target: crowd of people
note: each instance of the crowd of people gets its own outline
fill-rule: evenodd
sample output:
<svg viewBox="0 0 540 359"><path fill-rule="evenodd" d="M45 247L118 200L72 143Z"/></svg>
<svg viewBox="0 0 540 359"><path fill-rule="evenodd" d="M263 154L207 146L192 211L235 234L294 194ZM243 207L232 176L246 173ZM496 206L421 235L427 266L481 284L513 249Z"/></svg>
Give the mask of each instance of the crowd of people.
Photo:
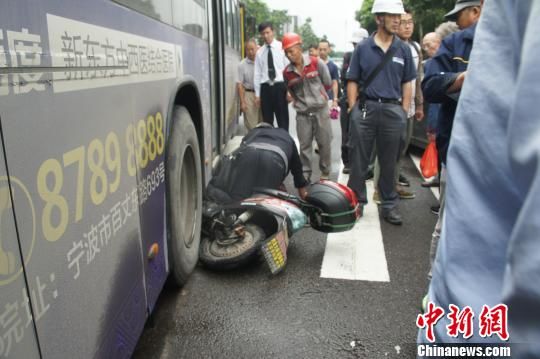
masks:
<svg viewBox="0 0 540 359"><path fill-rule="evenodd" d="M429 291L425 301L447 309L451 304L480 313L485 306L507 305L510 341L519 344L513 353L516 357L531 358L540 356L540 266L539 215L536 207L540 199L540 127L535 119L535 103L540 72L535 62L540 37L535 15L540 15L540 2L522 0L458 0L445 16L447 21L423 37L421 45L412 40L414 29L414 14L403 6L401 0L375 0L372 9L378 28L370 36L364 28L354 32L352 40L355 50L344 55L341 75L328 57L330 46L327 40L309 48L296 33L285 34L281 43L275 39L272 24L263 22L258 28L265 45L256 50L256 43L251 40L246 44L248 58L240 66L239 89L246 126L249 130L261 122L273 124L275 115L279 127L288 131L288 102L292 101L297 114L297 130L303 174L309 182L312 176L311 165L314 139L318 147L321 178L329 178L331 167L330 144L332 137L329 112L339 106L342 137L341 156L344 166L343 172L349 174L348 186L353 189L361 204L367 204L366 180L373 176L376 190L373 200L380 204L381 216L390 224L399 225L404 221L398 208L400 199L414 198L414 193L407 191L408 180L400 172L400 160L407 150L414 121L426 121L428 140L435 141L439 156L439 176L423 182L423 187L440 186L440 208L432 208L439 216L433 232L430 253ZM449 319L445 317L434 326L437 342L506 342L499 337L482 335L476 331L471 338L449 335L447 328ZM417 336L420 343L425 342L425 328ZM305 187L305 182L297 178L298 187Z"/></svg>

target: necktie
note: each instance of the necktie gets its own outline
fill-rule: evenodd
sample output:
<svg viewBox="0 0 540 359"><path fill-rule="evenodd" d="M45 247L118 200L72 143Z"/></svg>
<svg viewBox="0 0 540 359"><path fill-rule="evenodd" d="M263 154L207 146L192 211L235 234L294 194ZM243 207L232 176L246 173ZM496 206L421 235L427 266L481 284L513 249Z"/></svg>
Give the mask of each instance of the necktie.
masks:
<svg viewBox="0 0 540 359"><path fill-rule="evenodd" d="M268 49L268 56L267 60L268 64L268 75L270 80L273 81L276 77L276 71L274 65L272 53L270 45L267 45Z"/></svg>

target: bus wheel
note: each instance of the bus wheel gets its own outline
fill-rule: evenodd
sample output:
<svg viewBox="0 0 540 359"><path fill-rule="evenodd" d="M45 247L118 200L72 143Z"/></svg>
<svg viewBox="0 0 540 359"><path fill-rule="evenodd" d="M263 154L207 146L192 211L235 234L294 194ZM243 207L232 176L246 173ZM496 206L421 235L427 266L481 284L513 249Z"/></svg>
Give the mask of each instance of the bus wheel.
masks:
<svg viewBox="0 0 540 359"><path fill-rule="evenodd" d="M202 173L198 137L190 115L187 109L182 106L176 106L174 110L167 152L167 169L166 173L167 185L168 218L169 236L169 254L171 273L176 283L180 286L184 285L197 263L198 259L201 229L202 207Z"/></svg>

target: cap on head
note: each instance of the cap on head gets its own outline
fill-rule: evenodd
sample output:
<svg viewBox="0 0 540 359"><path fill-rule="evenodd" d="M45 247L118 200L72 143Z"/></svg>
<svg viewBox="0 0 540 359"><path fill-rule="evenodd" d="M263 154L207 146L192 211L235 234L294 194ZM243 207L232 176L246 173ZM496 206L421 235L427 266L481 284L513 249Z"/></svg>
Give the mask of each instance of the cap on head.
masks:
<svg viewBox="0 0 540 359"><path fill-rule="evenodd" d="M374 14L384 13L393 14L401 14L405 13L402 0L375 0L372 7L371 13Z"/></svg>
<svg viewBox="0 0 540 359"><path fill-rule="evenodd" d="M459 12L468 7L476 6L480 6L482 1L478 0L457 0L454 9L449 12L445 15L445 20L455 21L457 20L458 14Z"/></svg>
<svg viewBox="0 0 540 359"><path fill-rule="evenodd" d="M368 37L369 37L368 31L366 29L362 28L361 28L353 31L350 42L354 43L358 43L362 41L364 39Z"/></svg>
<svg viewBox="0 0 540 359"><path fill-rule="evenodd" d="M286 50L296 45L302 45L302 41L301 36L295 33L285 33L283 37L282 42L282 46L283 50Z"/></svg>

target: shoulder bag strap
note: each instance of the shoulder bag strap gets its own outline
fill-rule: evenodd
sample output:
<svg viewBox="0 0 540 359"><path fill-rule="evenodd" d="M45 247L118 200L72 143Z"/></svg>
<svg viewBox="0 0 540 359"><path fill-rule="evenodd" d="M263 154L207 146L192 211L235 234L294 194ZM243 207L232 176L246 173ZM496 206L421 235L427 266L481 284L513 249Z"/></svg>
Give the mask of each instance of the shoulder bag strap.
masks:
<svg viewBox="0 0 540 359"><path fill-rule="evenodd" d="M394 54L396 50L396 47L390 47L381 61L378 65L370 74L363 85L363 90L364 92L373 80L379 73L385 65L391 58Z"/></svg>

